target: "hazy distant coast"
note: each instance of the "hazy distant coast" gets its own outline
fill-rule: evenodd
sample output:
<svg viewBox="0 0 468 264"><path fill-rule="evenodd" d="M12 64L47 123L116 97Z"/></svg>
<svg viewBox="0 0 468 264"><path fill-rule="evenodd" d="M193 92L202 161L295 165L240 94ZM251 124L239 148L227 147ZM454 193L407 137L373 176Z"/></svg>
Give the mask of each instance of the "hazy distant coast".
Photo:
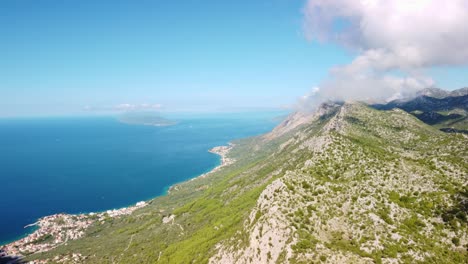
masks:
<svg viewBox="0 0 468 264"><path fill-rule="evenodd" d="M117 120L122 123L133 125L160 126L169 126L177 124L177 122L167 119L162 117L156 113L148 112L128 112L117 116Z"/></svg>

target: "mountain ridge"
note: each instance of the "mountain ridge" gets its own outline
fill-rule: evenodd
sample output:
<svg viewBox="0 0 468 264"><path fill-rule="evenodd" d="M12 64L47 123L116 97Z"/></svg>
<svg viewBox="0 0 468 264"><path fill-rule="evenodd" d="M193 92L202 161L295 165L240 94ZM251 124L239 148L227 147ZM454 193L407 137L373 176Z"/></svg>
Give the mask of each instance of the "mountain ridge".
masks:
<svg viewBox="0 0 468 264"><path fill-rule="evenodd" d="M426 96L441 99L448 97L456 97L468 95L468 87L465 87L450 91L441 89L439 88L426 88L421 90L416 93L416 96Z"/></svg>
<svg viewBox="0 0 468 264"><path fill-rule="evenodd" d="M377 104L371 105L374 107L381 110L389 110L395 108L400 108L412 114L422 121L437 128L447 132L455 132L468 133L468 86L451 92L435 88L429 88L419 91L416 96L406 99L392 101L385 104Z"/></svg>

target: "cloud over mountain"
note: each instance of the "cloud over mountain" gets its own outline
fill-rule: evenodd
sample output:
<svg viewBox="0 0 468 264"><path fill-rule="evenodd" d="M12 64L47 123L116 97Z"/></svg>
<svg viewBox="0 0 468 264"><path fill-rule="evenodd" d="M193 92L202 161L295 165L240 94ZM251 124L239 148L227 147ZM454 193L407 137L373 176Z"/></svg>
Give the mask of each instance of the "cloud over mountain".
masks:
<svg viewBox="0 0 468 264"><path fill-rule="evenodd" d="M396 0L392 1L382 0L309 0L304 9L304 28L307 39L338 43L357 53L357 57L349 64L336 67L331 70L329 78L320 85L322 92L317 96L346 99L385 99L410 93L423 88L434 85L433 79L424 75L424 70L434 66L455 66L468 65L468 27L463 25L468 25L468 0L452 0L448 1L440 0Z"/></svg>

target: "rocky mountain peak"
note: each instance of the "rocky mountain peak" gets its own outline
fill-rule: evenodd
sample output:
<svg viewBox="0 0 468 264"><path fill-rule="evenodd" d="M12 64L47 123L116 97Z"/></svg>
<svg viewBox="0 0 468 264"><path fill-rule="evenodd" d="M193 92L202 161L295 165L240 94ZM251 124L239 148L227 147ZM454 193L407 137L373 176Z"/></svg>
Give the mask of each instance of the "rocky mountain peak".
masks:
<svg viewBox="0 0 468 264"><path fill-rule="evenodd" d="M449 97L455 97L464 96L468 95L468 87L464 87L456 90L451 91L445 90L438 88L426 88L421 90L416 93L416 97L419 97L424 96L439 99L441 99Z"/></svg>
<svg viewBox="0 0 468 264"><path fill-rule="evenodd" d="M264 136L265 139L270 140L281 136L299 127L319 119L325 119L337 113L337 112L344 103L340 102L327 101L321 104L314 110L299 110L291 114L284 120L272 131Z"/></svg>
<svg viewBox="0 0 468 264"><path fill-rule="evenodd" d="M416 96L424 96L441 99L449 96L451 92L437 88L426 88L421 90L416 93Z"/></svg>

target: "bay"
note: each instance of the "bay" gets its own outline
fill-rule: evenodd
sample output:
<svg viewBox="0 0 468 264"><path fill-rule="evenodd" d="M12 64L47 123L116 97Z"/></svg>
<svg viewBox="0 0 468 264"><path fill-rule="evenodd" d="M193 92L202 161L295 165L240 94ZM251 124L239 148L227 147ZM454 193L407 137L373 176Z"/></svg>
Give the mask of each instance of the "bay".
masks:
<svg viewBox="0 0 468 264"><path fill-rule="evenodd" d="M208 171L220 164L220 157L207 151L215 146L224 145L233 140L266 133L272 129L279 121L275 118L285 112L273 112L225 114L205 114L174 114L169 117L177 121L177 125L162 127L122 124L112 117L37 118L31 119L0 119L0 245L20 238L31 232L34 227L25 229L25 226L44 216L62 212L71 213L91 212L123 207L164 194L171 185L190 179Z"/></svg>

